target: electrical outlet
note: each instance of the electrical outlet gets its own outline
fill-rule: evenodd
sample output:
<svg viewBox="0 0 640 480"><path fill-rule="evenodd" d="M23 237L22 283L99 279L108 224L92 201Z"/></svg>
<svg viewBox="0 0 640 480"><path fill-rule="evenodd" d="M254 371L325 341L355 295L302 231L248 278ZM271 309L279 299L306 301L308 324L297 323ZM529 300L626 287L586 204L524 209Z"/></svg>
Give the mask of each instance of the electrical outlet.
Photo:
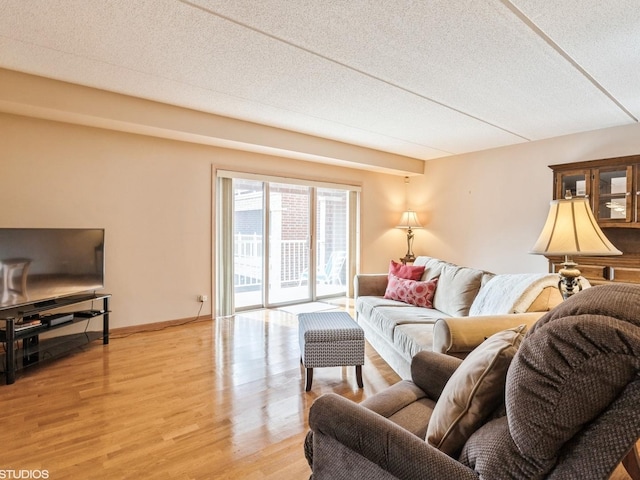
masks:
<svg viewBox="0 0 640 480"><path fill-rule="evenodd" d="M199 295L198 297L198 301L201 302L207 302L208 300L208 296L206 295Z"/></svg>

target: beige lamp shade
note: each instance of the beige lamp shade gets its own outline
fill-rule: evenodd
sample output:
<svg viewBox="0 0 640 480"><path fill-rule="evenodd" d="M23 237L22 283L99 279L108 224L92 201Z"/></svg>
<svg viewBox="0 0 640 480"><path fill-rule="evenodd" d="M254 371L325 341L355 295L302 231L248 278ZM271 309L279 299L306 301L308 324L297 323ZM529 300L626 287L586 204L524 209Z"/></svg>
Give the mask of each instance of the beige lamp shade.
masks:
<svg viewBox="0 0 640 480"><path fill-rule="evenodd" d="M416 212L411 210L408 210L403 213L399 223L396 228L410 229L423 228L418 219Z"/></svg>
<svg viewBox="0 0 640 480"><path fill-rule="evenodd" d="M583 198L572 198L568 199L555 200L551 202L548 217L542 231L530 253L537 254L575 256L595 256L618 255L623 254L606 237L598 225L587 200Z"/></svg>

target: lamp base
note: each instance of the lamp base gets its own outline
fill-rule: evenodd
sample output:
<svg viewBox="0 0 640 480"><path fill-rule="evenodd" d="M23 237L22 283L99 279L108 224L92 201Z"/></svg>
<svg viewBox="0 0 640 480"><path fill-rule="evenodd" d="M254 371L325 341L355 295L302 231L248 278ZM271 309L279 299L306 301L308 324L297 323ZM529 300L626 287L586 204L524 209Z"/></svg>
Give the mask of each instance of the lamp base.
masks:
<svg viewBox="0 0 640 480"><path fill-rule="evenodd" d="M564 300L568 299L569 297L582 290L582 286L579 279L581 272L577 267L578 265L571 261L566 261L561 265L564 267L559 270L560 279L558 283L558 288L562 295Z"/></svg>
<svg viewBox="0 0 640 480"><path fill-rule="evenodd" d="M407 233L407 252L404 258L400 258L403 264L409 263L413 263L414 262L416 257L415 256L412 251L412 246L414 235L412 230L409 226Z"/></svg>
<svg viewBox="0 0 640 480"><path fill-rule="evenodd" d="M414 262L416 258L415 255L411 254L408 254L403 257L399 259L402 263L403 264L412 263Z"/></svg>

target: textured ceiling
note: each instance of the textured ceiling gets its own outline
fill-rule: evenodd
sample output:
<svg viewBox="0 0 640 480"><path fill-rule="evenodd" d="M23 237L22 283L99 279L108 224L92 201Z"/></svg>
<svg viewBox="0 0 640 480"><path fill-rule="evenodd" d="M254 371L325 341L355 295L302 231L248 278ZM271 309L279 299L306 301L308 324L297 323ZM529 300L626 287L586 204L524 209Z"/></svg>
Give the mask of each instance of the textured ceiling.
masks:
<svg viewBox="0 0 640 480"><path fill-rule="evenodd" d="M637 0L457 0L427 1L333 0L1 0L0 5L0 67L300 132L420 159L428 159L637 122L640 117L640 9Z"/></svg>

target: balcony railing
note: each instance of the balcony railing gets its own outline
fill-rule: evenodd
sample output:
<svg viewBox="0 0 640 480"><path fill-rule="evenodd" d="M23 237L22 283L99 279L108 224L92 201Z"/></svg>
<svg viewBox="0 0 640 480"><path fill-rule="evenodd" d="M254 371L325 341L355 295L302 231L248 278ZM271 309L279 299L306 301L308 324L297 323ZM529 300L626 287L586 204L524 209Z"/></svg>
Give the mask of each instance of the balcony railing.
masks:
<svg viewBox="0 0 640 480"><path fill-rule="evenodd" d="M235 287L259 286L262 282L263 258L262 254L263 246L263 236L255 234L251 235L235 234L234 242ZM284 287L298 284L304 272L308 271L308 249L307 242L303 240L280 240L280 261L273 261L270 266L270 276L272 280L279 279L280 286Z"/></svg>

